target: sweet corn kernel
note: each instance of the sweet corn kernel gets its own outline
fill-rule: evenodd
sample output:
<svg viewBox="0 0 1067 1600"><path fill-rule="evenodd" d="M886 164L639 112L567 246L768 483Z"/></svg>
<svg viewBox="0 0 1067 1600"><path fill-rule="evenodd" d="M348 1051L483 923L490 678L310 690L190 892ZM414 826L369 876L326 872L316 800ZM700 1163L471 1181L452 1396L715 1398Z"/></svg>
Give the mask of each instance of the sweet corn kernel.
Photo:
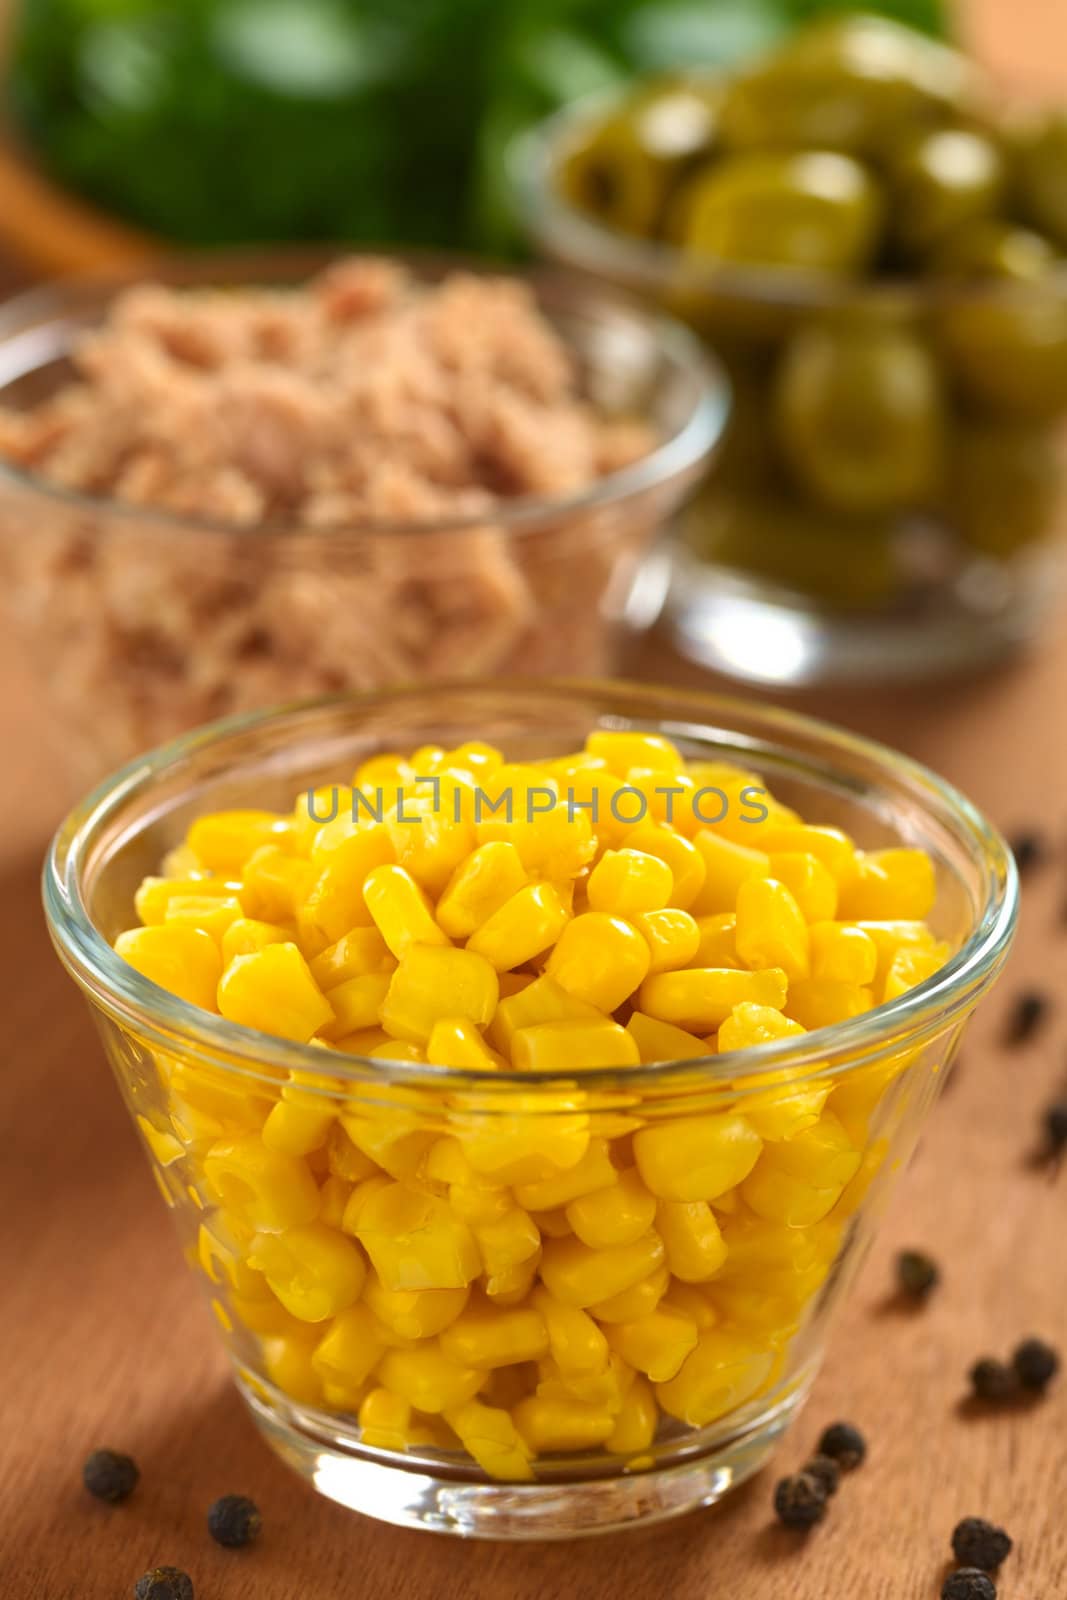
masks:
<svg viewBox="0 0 1067 1600"><path fill-rule="evenodd" d="M232 922L223 933L221 941L222 962L225 968L238 956L252 954L272 944L292 942L294 929L245 917Z"/></svg>
<svg viewBox="0 0 1067 1600"><path fill-rule="evenodd" d="M782 823L772 817L765 823L757 824L752 827L753 843L769 854L812 854L827 867L840 889L853 874L856 856L855 848L845 834L836 828L795 823Z"/></svg>
<svg viewBox="0 0 1067 1600"><path fill-rule="evenodd" d="M268 1284L283 1306L295 1317L309 1323L322 1322L344 1310L358 1299L366 1276L366 1266L360 1251L342 1234L317 1221L304 1225L290 1227L282 1233L260 1233L253 1239L249 1257L250 1265L264 1274Z"/></svg>
<svg viewBox="0 0 1067 1600"><path fill-rule="evenodd" d="M183 1000L208 1011L216 1011L216 992L222 968L218 946L209 934L196 928L179 924L164 924L129 930L119 935L115 942L115 952L144 977Z"/></svg>
<svg viewBox="0 0 1067 1600"><path fill-rule="evenodd" d="M484 1287L486 1296L495 1305L510 1307L523 1303L528 1297L535 1281L540 1267L541 1247L525 1261L517 1263L485 1278Z"/></svg>
<svg viewBox="0 0 1067 1600"><path fill-rule="evenodd" d="M674 970L688 965L693 961L700 944L700 931L695 920L687 912L670 908L634 915L633 924L648 944L651 958L649 968L650 973Z"/></svg>
<svg viewBox="0 0 1067 1600"><path fill-rule="evenodd" d="M481 1027L491 1022L498 1002L498 982L496 973L485 957L472 951L419 943L409 945L388 981L388 991L380 1008L380 1022L393 1037L424 1044L429 1039L435 1023L444 1017L459 1017Z"/></svg>
<svg viewBox="0 0 1067 1600"><path fill-rule="evenodd" d="M373 926L363 926L352 929L310 961L310 971L320 989L327 994L350 979L367 975L392 972L396 963L377 928Z"/></svg>
<svg viewBox="0 0 1067 1600"><path fill-rule="evenodd" d="M743 964L737 952L736 941L736 915L732 912L702 916L696 919L699 937L699 943L690 964L696 967L727 968L741 968Z"/></svg>
<svg viewBox="0 0 1067 1600"><path fill-rule="evenodd" d="M592 1250L575 1238L550 1240L545 1244L541 1267L542 1282L558 1302L584 1309L631 1288L661 1265L664 1259L664 1246L657 1234L650 1232L638 1240L601 1250Z"/></svg>
<svg viewBox="0 0 1067 1600"><path fill-rule="evenodd" d="M261 1273L250 1267L245 1259L248 1246L253 1235L223 1212L217 1212L200 1224L197 1241L197 1260L204 1273L213 1284L227 1283L236 1293L248 1300L260 1300L266 1292L266 1282Z"/></svg>
<svg viewBox="0 0 1067 1600"><path fill-rule="evenodd" d="M402 1452L407 1448L412 1424L412 1406L408 1399L379 1386L367 1394L360 1407L358 1416L363 1442L373 1448Z"/></svg>
<svg viewBox="0 0 1067 1600"><path fill-rule="evenodd" d="M220 896L190 894L172 897L167 904L165 919L166 925L177 924L201 929L209 934L220 944L225 933L232 924L243 919L241 901L235 896L224 897Z"/></svg>
<svg viewBox="0 0 1067 1600"><path fill-rule="evenodd" d="M530 1260L540 1248L540 1236L535 1224L526 1212L518 1207L512 1207L501 1216L476 1226L474 1232L485 1274L491 1279L499 1277Z"/></svg>
<svg viewBox="0 0 1067 1600"><path fill-rule="evenodd" d="M569 1398L551 1398L532 1396L519 1402L512 1413L514 1423L529 1450L535 1454L577 1451L594 1448L606 1442L614 1430L615 1420L613 1413L605 1406L579 1402Z"/></svg>
<svg viewBox="0 0 1067 1600"><path fill-rule="evenodd" d="M379 1186L363 1199L351 1219L346 1212L345 1227L354 1232L366 1251L383 1286L392 1290L465 1288L483 1270L475 1236L467 1225L453 1216L446 1201L399 1182Z"/></svg>
<svg viewBox="0 0 1067 1600"><path fill-rule="evenodd" d="M230 1021L293 1041L306 1042L321 1028L335 1019L330 1005L316 985L304 958L295 943L269 945L249 955L234 957L218 983L218 1010Z"/></svg>
<svg viewBox="0 0 1067 1600"><path fill-rule="evenodd" d="M134 902L135 912L143 925L155 925L165 921L170 903L176 898L189 897L231 899L237 896L241 886L238 880L203 875L198 877L146 877L135 893Z"/></svg>
<svg viewBox="0 0 1067 1600"><path fill-rule="evenodd" d="M702 1427L742 1405L757 1393L771 1373L774 1359L773 1354L752 1344L739 1332L716 1328L702 1335L674 1378L656 1386L655 1392L662 1408L670 1415L693 1426Z"/></svg>
<svg viewBox="0 0 1067 1600"><path fill-rule="evenodd" d="M417 806L404 805L402 816L396 815L386 824L396 860L432 898L440 896L458 868L469 859L475 843L474 829L471 821L433 813L431 799Z"/></svg>
<svg viewBox="0 0 1067 1600"><path fill-rule="evenodd" d="M635 1284L593 1304L589 1309L591 1315L599 1322L606 1325L634 1321L651 1314L661 1301L671 1281L669 1268L665 1263Z"/></svg>
<svg viewBox="0 0 1067 1600"><path fill-rule="evenodd" d="M717 1325L718 1314L707 1293L694 1285L681 1282L672 1282L669 1290L659 1304L679 1311L693 1321L700 1334Z"/></svg>
<svg viewBox="0 0 1067 1600"><path fill-rule="evenodd" d="M930 950L936 942L933 934L925 922L912 920L880 921L867 920L855 925L873 941L877 954L877 963L872 984L876 992L882 992L893 960L900 949L907 948Z"/></svg>
<svg viewBox="0 0 1067 1600"><path fill-rule="evenodd" d="M797 902L785 885L766 877L753 877L741 884L737 893L735 941L739 957L751 969L781 968L791 982L807 978L810 967L808 929Z"/></svg>
<svg viewBox="0 0 1067 1600"><path fill-rule="evenodd" d="M569 994L605 1012L615 1011L645 979L650 963L649 948L641 936L629 923L604 913L590 912L575 917L563 931L548 960L546 971Z"/></svg>
<svg viewBox="0 0 1067 1600"><path fill-rule="evenodd" d="M379 1017L389 989L391 974L377 972L347 978L328 992L327 1000L332 1012L331 1020L319 1029L321 1036L326 1040L339 1041L353 1034L362 1034L370 1030L378 1030ZM369 1049L385 1041L389 1036L384 1036L365 1043Z"/></svg>
<svg viewBox="0 0 1067 1600"><path fill-rule="evenodd" d="M204 1176L222 1204L255 1230L278 1231L312 1222L318 1213L319 1193L312 1175L304 1160L266 1147L255 1134L219 1142L209 1149L204 1159Z"/></svg>
<svg viewBox="0 0 1067 1600"><path fill-rule="evenodd" d="M363 883L363 893L368 911L392 954L399 960L412 945L449 945L449 939L435 921L428 899L413 878L401 867L384 863L370 871Z"/></svg>
<svg viewBox="0 0 1067 1600"><path fill-rule="evenodd" d="M673 878L669 867L660 857L632 849L607 850L589 875L586 888L590 910L624 918L660 910L671 902Z"/></svg>
<svg viewBox="0 0 1067 1600"><path fill-rule="evenodd" d="M233 810L220 812L198 818L190 826L187 837L187 844L199 862L210 872L233 876L238 875L252 855L262 846L274 844L283 846L289 842L293 832L291 820L266 810Z"/></svg>
<svg viewBox="0 0 1067 1600"><path fill-rule="evenodd" d="M601 1405L616 1415L620 1409L625 1396L636 1375L617 1353L609 1349L608 1361L603 1370L595 1373L565 1374L559 1371L551 1360L542 1360L537 1367L539 1377L535 1392L539 1397L557 1400L567 1398L594 1405Z"/></svg>
<svg viewBox="0 0 1067 1600"><path fill-rule="evenodd" d="M476 1025L462 1017L443 1017L434 1022L426 1047L426 1060L434 1064L469 1070L501 1070L508 1065L501 1056L486 1045Z"/></svg>
<svg viewBox="0 0 1067 1600"><path fill-rule="evenodd" d="M712 1200L746 1179L760 1155L762 1142L743 1116L732 1113L673 1119L643 1128L634 1135L633 1148L637 1167L646 1186L660 1199L681 1201Z"/></svg>
<svg viewBox="0 0 1067 1600"><path fill-rule="evenodd" d="M671 871L673 887L669 903L680 910L689 910L704 886L707 870L703 855L692 841L668 825L645 821L628 830L621 838L621 848L635 850L661 859Z"/></svg>
<svg viewBox="0 0 1067 1600"><path fill-rule="evenodd" d="M310 1098L295 1101L284 1098L275 1104L267 1118L262 1131L263 1142L266 1147L295 1156L306 1156L324 1145L334 1123L334 1110L320 1097L317 1101Z"/></svg>
<svg viewBox="0 0 1067 1600"><path fill-rule="evenodd" d="M312 865L277 845L264 845L253 853L243 868L239 897L246 917L276 923L291 920L313 886L316 874Z"/></svg>
<svg viewBox="0 0 1067 1600"><path fill-rule="evenodd" d="M853 984L813 978L796 982L791 985L785 1007L787 1014L809 1031L836 1023L861 1014L874 1006L874 993L868 988Z"/></svg>
<svg viewBox="0 0 1067 1600"><path fill-rule="evenodd" d="M787 1000L788 980L784 969L772 967L764 970L750 971L730 969L696 968L653 975L646 979L638 992L638 1008L657 1019L694 1031L717 1029L737 1006L746 1002L781 1009Z"/></svg>
<svg viewBox="0 0 1067 1600"><path fill-rule="evenodd" d="M660 735L632 732L619 732L600 729L589 733L584 746L589 755L602 759L612 773L624 779L633 768L644 768L667 774L676 774L683 771L683 758L671 741Z"/></svg>
<svg viewBox="0 0 1067 1600"><path fill-rule="evenodd" d="M556 889L549 883L526 884L495 910L475 931L467 941L467 950L487 959L497 972L503 972L532 960L555 943L569 921L569 913Z"/></svg>
<svg viewBox="0 0 1067 1600"><path fill-rule="evenodd" d="M640 1059L637 1044L629 1033L618 1024L605 1018L598 1020L579 1019L537 1024L517 1031L512 1039L512 1064L517 1070L529 1072L570 1072L590 1068L637 1065Z"/></svg>
<svg viewBox="0 0 1067 1600"><path fill-rule="evenodd" d="M693 841L703 860L705 868L705 882L689 908L697 915L734 912L739 889L750 878L766 878L770 870L769 856L761 850L737 843L710 829L701 829Z"/></svg>
<svg viewBox="0 0 1067 1600"><path fill-rule="evenodd" d="M616 1455L635 1456L647 1450L654 1438L658 1422L658 1409L653 1389L646 1379L638 1374L630 1386L617 1415L612 1432L605 1442L607 1450Z"/></svg>
<svg viewBox="0 0 1067 1600"><path fill-rule="evenodd" d="M637 1045L641 1062L645 1064L701 1058L709 1054L709 1049L703 1039L669 1023L663 1022L634 1010L627 1024L627 1030Z"/></svg>
<svg viewBox="0 0 1067 1600"><path fill-rule="evenodd" d="M697 1343L698 1335L696 1324L683 1314L661 1305L646 1317L634 1321L613 1325L608 1336L610 1345L629 1365L655 1382L663 1382L673 1378Z"/></svg>
<svg viewBox="0 0 1067 1600"><path fill-rule="evenodd" d="M438 902L436 915L439 925L453 939L466 939L527 884L527 875L515 846L504 840L481 845L456 867Z"/></svg>
<svg viewBox="0 0 1067 1600"><path fill-rule="evenodd" d="M392 1393L402 1396L417 1410L435 1415L457 1408L473 1398L484 1381L484 1373L451 1360L433 1343L419 1348L389 1350L381 1361L378 1371L382 1382Z"/></svg>
<svg viewBox="0 0 1067 1600"><path fill-rule="evenodd" d="M377 1170L375 1163L353 1143L341 1124L334 1123L327 1138L327 1152L329 1172L351 1184L359 1183L375 1174Z"/></svg>
<svg viewBox="0 0 1067 1600"><path fill-rule="evenodd" d="M878 952L874 940L858 926L829 920L814 922L809 929L812 978L862 987L872 984L877 970Z"/></svg>
<svg viewBox="0 0 1067 1600"><path fill-rule="evenodd" d="M514 1036L517 1031L537 1024L581 1018L600 1020L602 1015L595 1006L572 995L551 977L542 976L503 996L488 1029L488 1036L495 1047L509 1057Z"/></svg>
<svg viewBox="0 0 1067 1600"><path fill-rule="evenodd" d="M530 1465L530 1448L519 1432L507 1411L471 1400L464 1405L448 1410L447 1419L463 1446L483 1470L494 1478L510 1481L529 1481L534 1475Z"/></svg>
<svg viewBox="0 0 1067 1600"><path fill-rule="evenodd" d="M336 1315L320 1342L315 1346L311 1359L313 1367L324 1385L330 1384L353 1390L357 1389L370 1377L386 1350L374 1316L363 1304L356 1304Z"/></svg>
<svg viewBox="0 0 1067 1600"><path fill-rule="evenodd" d="M261 1350L264 1370L271 1381L288 1396L301 1404L315 1406L322 1401L322 1382L313 1365L314 1337L312 1330L308 1328L299 1333L270 1335L261 1339Z"/></svg>
<svg viewBox="0 0 1067 1600"><path fill-rule="evenodd" d="M549 1352L549 1339L544 1319L536 1309L521 1307L503 1310L491 1305L465 1311L440 1337L441 1352L461 1366L487 1369L540 1358Z"/></svg>
<svg viewBox="0 0 1067 1600"><path fill-rule="evenodd" d="M884 1002L891 1000L932 976L943 966L949 955L949 946L943 942L937 942L928 949L900 949L894 957L887 975L882 996Z"/></svg>
<svg viewBox="0 0 1067 1600"><path fill-rule="evenodd" d="M432 1338L454 1323L464 1310L469 1298L469 1290L465 1288L428 1289L401 1291L387 1289L375 1275L371 1274L364 1289L363 1303L374 1316L381 1327L402 1341Z"/></svg>
<svg viewBox="0 0 1067 1600"><path fill-rule="evenodd" d="M727 1257L727 1247L714 1214L706 1201L677 1202L661 1200L656 1211L656 1229L664 1243L669 1267L674 1277L684 1283L701 1283L707 1281L721 1268Z"/></svg>
<svg viewBox="0 0 1067 1600"><path fill-rule="evenodd" d="M615 1183L618 1174L610 1159L608 1143L602 1138L590 1139L580 1160L565 1170L534 1182L518 1184L514 1191L518 1204L528 1211L543 1211L564 1207L573 1200Z"/></svg>
<svg viewBox="0 0 1067 1600"><path fill-rule="evenodd" d="M547 783L542 796L538 794L539 785L528 786L526 796L513 796L513 821L507 821L495 816L476 825L478 844L496 841L510 842L515 846L525 870L547 879L566 879L578 873L591 861L597 849L589 816L566 801L557 800L540 809L540 800L548 795ZM497 781L507 769L502 767L493 777Z"/></svg>
<svg viewBox="0 0 1067 1600"><path fill-rule="evenodd" d="M546 1331L550 1356L557 1368L566 1375L591 1374L605 1370L608 1360L609 1348L605 1335L585 1310L558 1301L545 1287L539 1287L532 1294L531 1303L542 1317Z"/></svg>
<svg viewBox="0 0 1067 1600"><path fill-rule="evenodd" d="M603 1249L631 1243L641 1238L651 1229L656 1213L656 1200L645 1187L635 1168L620 1173L615 1183L572 1200L566 1207L567 1220L577 1238L591 1249Z"/></svg>
<svg viewBox="0 0 1067 1600"><path fill-rule="evenodd" d="M805 1227L820 1221L828 1214L859 1166L861 1158L837 1117L827 1110L817 1123L786 1141L766 1145L760 1161L741 1187L742 1196L751 1210L766 1221L779 1222L788 1227Z"/></svg>
<svg viewBox="0 0 1067 1600"><path fill-rule="evenodd" d="M927 917L933 905L936 893L936 881L932 859L924 851L910 848L896 848L857 854L852 875L842 887L839 915L844 920L917 920Z"/></svg>
<svg viewBox="0 0 1067 1600"><path fill-rule="evenodd" d="M323 1181L320 1186L320 1204L317 1220L334 1229L341 1230L345 1210L351 1194L352 1185L341 1178L331 1173Z"/></svg>
<svg viewBox="0 0 1067 1600"><path fill-rule="evenodd" d="M838 903L838 885L828 867L816 856L808 852L772 852L769 857L771 878L785 885L795 900L806 922L811 923L831 920L835 917Z"/></svg>
<svg viewBox="0 0 1067 1600"><path fill-rule="evenodd" d="M391 865L395 860L395 850L389 829L384 824L363 827L347 835L326 857L298 910L297 919L301 942L313 956L320 954L357 926L367 926L373 918L365 893L370 874L375 869Z"/></svg>

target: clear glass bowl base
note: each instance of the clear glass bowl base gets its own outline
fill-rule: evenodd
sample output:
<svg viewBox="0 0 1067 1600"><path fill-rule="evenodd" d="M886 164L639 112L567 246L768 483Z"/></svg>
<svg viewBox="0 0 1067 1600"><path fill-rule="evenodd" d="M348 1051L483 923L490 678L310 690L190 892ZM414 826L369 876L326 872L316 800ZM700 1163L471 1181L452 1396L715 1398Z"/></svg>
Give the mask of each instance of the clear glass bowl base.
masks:
<svg viewBox="0 0 1067 1600"><path fill-rule="evenodd" d="M673 558L662 623L679 653L701 666L742 682L785 687L842 686L913 681L977 671L1017 652L1033 639L1059 586L1057 572L1048 572L1043 582L1026 581L1007 585L993 569L977 569L959 592L938 591L916 596L914 604L895 612L834 613L799 594L704 563L678 551Z"/></svg>
<svg viewBox="0 0 1067 1600"><path fill-rule="evenodd" d="M482 1540L535 1541L577 1538L653 1524L714 1503L762 1467L804 1399L815 1372L792 1379L787 1393L769 1397L736 1417L692 1435L662 1463L628 1473L606 1459L601 1473L564 1461L537 1484L509 1484L485 1479L442 1451L388 1456L365 1447L342 1419L296 1405L261 1380L237 1376L238 1387L259 1428L278 1456L326 1497L374 1519L400 1526Z"/></svg>

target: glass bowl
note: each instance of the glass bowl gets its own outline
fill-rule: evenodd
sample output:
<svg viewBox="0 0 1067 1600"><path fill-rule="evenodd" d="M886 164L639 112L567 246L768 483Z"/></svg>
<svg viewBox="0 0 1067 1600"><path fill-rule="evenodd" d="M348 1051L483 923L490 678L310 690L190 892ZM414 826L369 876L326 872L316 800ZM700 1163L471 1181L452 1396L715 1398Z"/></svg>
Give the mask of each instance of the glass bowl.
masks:
<svg viewBox="0 0 1067 1600"><path fill-rule="evenodd" d="M659 1519L714 1501L761 1466L804 1398L821 1361L830 1317L856 1272L887 1195L945 1078L966 1019L1001 967L1014 931L1018 887L1009 851L969 802L934 775L888 750L816 722L716 697L622 684L507 682L343 697L229 721L185 737L119 772L69 816L54 841L43 884L50 931L61 959L85 994L190 1263L210 1299L247 1406L273 1448L324 1494L378 1519L480 1538L568 1537ZM931 852L939 885L932 925L954 952L935 976L876 1009L796 1039L659 1066L584 1069L576 1074L470 1072L331 1054L232 1025L160 990L113 953L110 941L134 921L133 891L206 809L282 807L381 750L488 739L520 761L575 747L594 728L661 732L692 759L741 762L808 818L846 828L863 847L905 842ZM567 1378L566 1427L589 1424L593 1437L537 1453L531 1469L509 1449L507 1414L537 1381L528 1305L544 1307L536 1275L570 1249L560 1211L606 1149L620 1167L637 1160L664 1228L693 1202L711 1233L709 1199L726 1245L714 1261L665 1271L655 1232L569 1268L568 1306L551 1348ZM283 1255L311 1233L344 1271L355 1270L337 1215L366 1237L368 1193L401 1194L416 1220L373 1234L373 1251L413 1251L428 1272L417 1236L433 1237L433 1266L457 1250L458 1182L477 1237L493 1311L482 1331L496 1351L472 1360L447 1333L465 1298L434 1275L430 1295L383 1296L381 1283L323 1329L324 1306L281 1305L247 1257L254 1227ZM667 1289L674 1319L701 1331L678 1377L657 1384L658 1422L638 1445L640 1416L606 1439L596 1407L619 1407L626 1367L601 1357L621 1322L652 1314ZM788 1158L788 1211L752 1211L728 1171L741 1114ZM416 1419L356 1418L377 1362L376 1384L417 1385ZM285 1103L312 1129L284 1159L260 1139L265 1120ZM624 1391L648 1408L651 1389Z"/></svg>
<svg viewBox="0 0 1067 1600"><path fill-rule="evenodd" d="M568 497L503 499L490 512L432 521L379 521L353 527L224 525L68 491L0 462L0 553L10 611L20 624L62 743L84 785L138 752L210 719L290 698L458 676L609 672L626 627L647 621L662 601L662 575L643 560L701 470L722 429L727 401L726 385L686 330L631 304L549 272L530 279L539 307L576 358L586 397L607 416L646 420L659 442L651 452ZM153 263L137 277L74 280L20 297L0 309L0 404L15 408L38 404L71 378L70 350L81 334L100 325L116 292L138 281L193 287L295 286L333 259L318 251ZM419 282L434 283L464 263L419 258L406 261Z"/></svg>
<svg viewBox="0 0 1067 1600"><path fill-rule="evenodd" d="M561 190L561 168L613 102L600 96L559 113L516 142L511 165L528 232L546 256L604 282L636 291L688 322L716 350L729 374L735 403L716 469L684 516L666 608L675 643L687 657L747 682L789 685L916 679L988 664L1033 639L1063 585L1062 537L1067 526L1064 417L1067 410L1067 275L1060 271L1030 282L955 283L887 278L866 283L767 268L739 268L691 258L670 244L622 234L576 208ZM826 400L825 373L850 372L850 386Z"/></svg>

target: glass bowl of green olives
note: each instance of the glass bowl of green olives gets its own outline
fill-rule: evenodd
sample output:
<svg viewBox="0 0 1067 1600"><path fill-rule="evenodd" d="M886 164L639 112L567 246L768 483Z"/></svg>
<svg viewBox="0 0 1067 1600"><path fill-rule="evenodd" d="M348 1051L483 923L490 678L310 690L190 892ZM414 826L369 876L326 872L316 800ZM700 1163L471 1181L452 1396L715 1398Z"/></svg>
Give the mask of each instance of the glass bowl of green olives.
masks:
<svg viewBox="0 0 1067 1600"><path fill-rule="evenodd" d="M854 14L811 25L768 56L730 74L679 74L564 110L515 146L513 169L528 228L544 254L648 296L687 320L716 348L733 382L733 417L714 472L681 520L666 618L684 654L737 677L777 684L912 678L989 663L1033 637L1059 586L1067 512L1067 112L1014 111L963 54L884 18Z"/></svg>

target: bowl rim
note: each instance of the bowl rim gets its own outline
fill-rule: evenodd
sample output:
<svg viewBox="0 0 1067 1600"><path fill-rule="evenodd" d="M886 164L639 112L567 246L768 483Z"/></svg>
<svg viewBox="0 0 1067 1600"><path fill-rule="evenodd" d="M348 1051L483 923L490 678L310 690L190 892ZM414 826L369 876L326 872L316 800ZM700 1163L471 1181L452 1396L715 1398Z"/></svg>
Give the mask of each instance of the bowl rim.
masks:
<svg viewBox="0 0 1067 1600"><path fill-rule="evenodd" d="M941 280L908 275L878 278L828 274L768 265L741 265L688 254L667 241L627 234L582 211L564 196L554 178L567 145L611 108L624 104L635 88L632 84L618 84L580 96L514 136L505 153L505 162L528 234L569 268L601 274L614 286L621 281L645 293L718 294L785 310L822 311L848 306L900 313L949 305L997 302L1025 304L1037 289L1067 296L1067 263L1060 263L1034 281L1005 279ZM683 88L687 82L716 83L726 76L721 69L696 67L663 76ZM798 150L792 154L843 155L837 150Z"/></svg>
<svg viewBox="0 0 1067 1600"><path fill-rule="evenodd" d="M433 284L453 273L514 279L529 286L542 313L565 306L603 327L626 324L641 331L655 349L695 384L696 398L683 423L644 455L575 491L555 496L526 495L492 501L480 510L426 518L364 518L356 522L312 524L282 519L244 524L71 490L0 458L0 486L8 484L96 517L118 517L161 532L309 542L345 537L426 535L486 529L516 534L628 500L675 480L705 463L723 436L730 408L730 386L721 363L684 324L622 288L597 286L560 266L534 265L518 271L514 265L437 251L300 247L252 250L214 250L154 257L125 269L68 275L13 296L0 307L0 405L7 385L57 355L53 349L31 359L45 327L59 328L79 304L95 297L104 305L125 289L156 284L193 290L214 287L299 290L314 274L351 259L394 261L410 269L420 284ZM21 345L31 358L17 365Z"/></svg>
<svg viewBox="0 0 1067 1600"><path fill-rule="evenodd" d="M43 870L43 899L50 934L60 960L91 1001L135 1033L158 1040L167 1052L194 1046L221 1069L275 1082L278 1068L347 1083L475 1089L483 1099L507 1099L517 1087L534 1091L564 1082L578 1090L676 1089L697 1081L726 1080L740 1088L774 1069L839 1074L906 1049L974 1003L1002 965L1016 928L1020 887L1014 858L1002 835L962 793L929 769L884 745L817 719L728 696L617 680L505 679L486 684L471 680L359 693L341 693L230 717L192 731L129 763L104 781L69 814L52 839ZM884 786L891 777L929 814L955 824L985 875L986 899L967 938L936 973L905 993L855 1017L794 1037L720 1054L638 1066L501 1073L342 1055L311 1044L296 1044L215 1016L157 986L119 957L90 919L79 873L95 831L164 772L228 740L247 738L270 728L280 735L342 706L355 712L465 693L536 697L565 704L625 699L634 727L662 727L664 705L671 707L682 731L734 732L737 715L748 725L750 747L800 751L815 741L822 771L831 770L834 756L872 764Z"/></svg>

